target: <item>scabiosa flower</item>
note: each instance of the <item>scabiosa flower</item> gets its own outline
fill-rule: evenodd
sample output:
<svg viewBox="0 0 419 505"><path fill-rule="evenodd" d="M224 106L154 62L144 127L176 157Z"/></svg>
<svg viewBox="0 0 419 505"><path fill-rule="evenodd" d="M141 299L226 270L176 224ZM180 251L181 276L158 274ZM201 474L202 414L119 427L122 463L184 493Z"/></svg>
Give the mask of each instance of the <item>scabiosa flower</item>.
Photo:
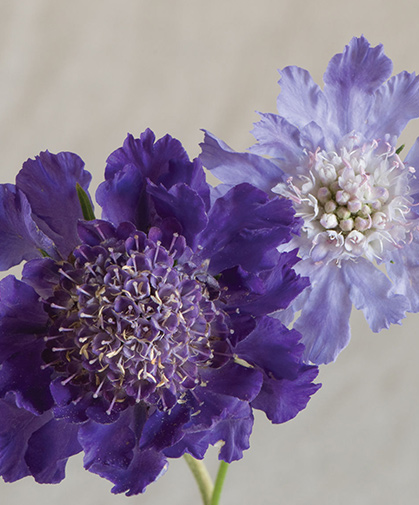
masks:
<svg viewBox="0 0 419 505"><path fill-rule="evenodd" d="M90 177L79 157L70 153L51 154L46 152L24 164L14 185L0 185L0 266L5 269L26 259L21 281L10 275L0 281L0 473L7 482L31 475L42 484L62 481L67 458L84 450L84 467L114 482L114 493L137 494L166 470L167 459L188 453L202 459L209 444L223 441L220 458L228 462L240 458L249 444L253 408L262 409L274 423L285 422L302 410L319 385L312 384L318 368L303 364L300 335L266 314L286 306L307 286L307 279L297 276L291 267L298 261L294 252L279 254L275 246L288 241L301 225L286 199L268 199L264 193L248 184L239 185L210 205L209 189L199 160L190 162L179 141L167 136L157 141L149 129L138 140L129 135L124 144L108 158L104 182L98 188L97 199L103 208L103 220L95 219L88 191Z"/></svg>
<svg viewBox="0 0 419 505"><path fill-rule="evenodd" d="M277 314L284 322L291 322L296 311L302 311L293 327L302 332L306 348L305 359L319 364L333 361L350 339L349 318L352 305L363 311L372 330L377 332L393 323L399 323L407 311L419 311L419 284L417 276L419 245L417 204L419 187L414 167L419 166L419 139L403 162L399 156L398 137L410 119L419 116L419 80L415 75L404 72L390 78L393 63L384 55L381 45L374 48L362 37L352 39L342 54L334 55L324 75L325 89L319 89L306 70L292 66L281 70L281 90L277 102L279 114L262 114L253 131L258 142L245 154L235 153L225 144L207 132L202 155L203 163L223 182L230 185L246 180L270 194L279 194L291 200L297 213L304 221L301 234L279 249L284 251L299 246L302 260L296 267L297 271L309 276L311 285L288 310ZM388 276L376 267L381 264L385 265ZM258 155L270 156L271 160Z"/></svg>

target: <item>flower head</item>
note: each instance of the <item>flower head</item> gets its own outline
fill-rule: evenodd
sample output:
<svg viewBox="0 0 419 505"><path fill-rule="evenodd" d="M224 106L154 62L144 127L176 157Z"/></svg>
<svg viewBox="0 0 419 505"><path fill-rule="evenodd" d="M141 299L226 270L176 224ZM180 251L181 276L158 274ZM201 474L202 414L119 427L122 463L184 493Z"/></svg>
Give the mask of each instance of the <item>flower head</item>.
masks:
<svg viewBox="0 0 419 505"><path fill-rule="evenodd" d="M352 39L342 54L334 55L324 75L325 85L323 91L316 85L307 71L297 67L286 67L281 72L281 90L277 102L279 114L263 114L253 131L258 143L251 148L251 154L238 154L207 132L201 159L227 186L246 180L270 194L279 194L291 200L298 216L305 220L300 235L278 249L286 251L298 246L302 260L296 267L297 271L310 277L311 287L302 294L290 309L277 314L285 323L291 321L296 310L302 313L293 327L301 331L306 348L305 359L317 363L332 361L350 340L349 317L352 305L363 310L372 331L378 331L400 321L407 311L419 311L419 286L414 280L419 240L417 204L419 190L414 166L419 166L419 139L403 162L396 141L410 119L419 116L419 78L405 71L390 78L393 63L383 54L382 45L372 48L364 37ZM386 266L388 277L376 267L382 263ZM261 158L267 154L271 159Z"/></svg>
<svg viewBox="0 0 419 505"><path fill-rule="evenodd" d="M269 312L285 307L307 286L307 280L295 274L292 266L298 261L294 252L279 254L275 247L288 241L301 224L289 203L280 199L269 200L263 192L247 184L239 185L210 205L210 192L199 160L190 162L180 143L168 136L156 141L149 129L137 140L131 136L108 159L105 178L96 195L103 208L103 219L94 219L88 189L90 178L77 155L44 153L24 164L14 185L1 185L0 235L5 246L0 252L0 265L5 269L25 259L21 281L10 275L0 282L0 473L7 482L32 474L38 482L52 483L62 481L67 457L84 450L84 467L114 482L113 492L139 493L166 470L167 459L187 453L202 459L209 444L224 441L219 457L228 462L239 458L248 446L253 421L252 408L262 409L275 424L293 418L319 386L312 384L318 369L301 363L303 349L298 332L287 330L280 321L266 316Z"/></svg>

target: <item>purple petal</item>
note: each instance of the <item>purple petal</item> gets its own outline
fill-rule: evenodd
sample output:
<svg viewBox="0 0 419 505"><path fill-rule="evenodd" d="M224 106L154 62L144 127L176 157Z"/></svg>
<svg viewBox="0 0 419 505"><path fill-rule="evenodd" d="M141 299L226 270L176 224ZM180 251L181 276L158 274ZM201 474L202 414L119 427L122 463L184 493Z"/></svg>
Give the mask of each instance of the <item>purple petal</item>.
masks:
<svg viewBox="0 0 419 505"><path fill-rule="evenodd" d="M52 419L31 435L28 444L28 448L25 459L32 475L38 483L57 483L62 481L65 476L65 468L68 458L80 452L82 448L77 440L77 436L79 427L68 423L64 421L59 421Z"/></svg>
<svg viewBox="0 0 419 505"><path fill-rule="evenodd" d="M251 133L259 143L251 147L252 153L271 156L278 159L287 161L285 165L292 167L297 165L302 154L303 149L301 145L300 132L297 128L282 117L274 114L264 113L260 113L261 121L255 124ZM276 182L280 182L279 177Z"/></svg>
<svg viewBox="0 0 419 505"><path fill-rule="evenodd" d="M295 417L299 412L305 408L311 396L319 389L321 385L312 383L318 373L317 367L309 366L305 366L301 368L299 376L294 380L278 380L271 378L265 377L261 392L251 405L255 408L264 411L269 419L274 423L283 423Z"/></svg>
<svg viewBox="0 0 419 505"><path fill-rule="evenodd" d="M182 456L186 453L191 455L197 459L203 459L210 443L208 439L208 431L201 431L199 432L194 432L187 434L176 444L168 448L163 451L165 456L171 458L177 458Z"/></svg>
<svg viewBox="0 0 419 505"><path fill-rule="evenodd" d="M31 206L36 221L41 230L53 240L61 254L65 257L69 255L79 242L79 238L77 234L77 221L84 218L76 189L77 183L87 192L91 177L90 173L83 169L84 163L79 156L68 152L62 152L56 155L46 152L41 153L34 160L30 159L23 164L23 168L16 177L16 186L25 193Z"/></svg>
<svg viewBox="0 0 419 505"><path fill-rule="evenodd" d="M218 369L207 368L202 370L201 375L202 378L207 384L205 389L213 393L236 397L242 400L251 401L259 392L262 382L262 377L260 371L234 363L229 363Z"/></svg>
<svg viewBox="0 0 419 505"><path fill-rule="evenodd" d="M295 66L288 66L280 71L281 77L279 81L281 90L277 100L278 113L291 123L301 129L309 123L313 122L322 127L327 125L327 119L328 107L327 102L320 88L312 79L308 71Z"/></svg>
<svg viewBox="0 0 419 505"><path fill-rule="evenodd" d="M342 54L337 54L331 59L324 76L324 93L329 104L329 124L338 124L340 131L340 136L344 136L354 130L364 133L371 107L374 102L373 94L382 83L390 77L392 69L392 61L384 55L382 44L372 48L365 38L353 38Z"/></svg>
<svg viewBox="0 0 419 505"><path fill-rule="evenodd" d="M0 186L0 241L2 246L0 250L0 270L6 270L22 261L42 257L41 249L51 255L55 255L53 243L37 226L32 217L32 209L25 194L13 185L9 184L4 184Z"/></svg>
<svg viewBox="0 0 419 505"><path fill-rule="evenodd" d="M394 251L391 255L391 260L386 263L386 268L390 278L394 285L393 292L404 295L409 302L410 306L407 310L411 312L419 312L419 242L416 235L412 242L401 249Z"/></svg>
<svg viewBox="0 0 419 505"><path fill-rule="evenodd" d="M375 94L375 101L368 118L368 127L365 134L368 138L381 138L387 134L399 136L404 128L410 120L419 116L419 78L414 73L403 72L392 77L379 88Z"/></svg>
<svg viewBox="0 0 419 505"><path fill-rule="evenodd" d="M251 409L247 402L241 402L237 401L234 411L230 411L228 416L223 420L216 424L214 428L208 432L209 442L213 445L220 441L223 442L219 455L219 459L229 463L243 458L243 451L250 447L249 441L253 426L253 417Z"/></svg>
<svg viewBox="0 0 419 505"><path fill-rule="evenodd" d="M203 248L201 254L203 258L211 258L210 270L217 273L223 270L240 264L244 268L249 271L259 270L273 266L269 255L273 248L290 240L292 231L296 232L299 228L300 220L295 218L291 202L277 198L269 199L265 192L245 183L232 188L224 197L218 199L213 206L209 214L209 222L207 228L201 236L201 244Z"/></svg>
<svg viewBox="0 0 419 505"><path fill-rule="evenodd" d="M208 220L205 210L205 205L201 197L192 189L185 184L180 183L172 187L168 192L163 186L148 185L147 191L153 199L157 213L162 219L173 217L179 222L182 228L181 234L185 237L187 242L190 247L195 247L197 235L206 227Z"/></svg>
<svg viewBox="0 0 419 505"><path fill-rule="evenodd" d="M331 263L316 270L310 277L311 289L300 316L294 324L294 328L302 334L302 342L305 346L304 360L318 364L328 363L336 359L337 355L349 344L350 334L349 319L352 305L348 293L349 288L342 269Z"/></svg>
<svg viewBox="0 0 419 505"><path fill-rule="evenodd" d="M245 181L266 192L270 192L270 189L283 179L283 173L281 169L271 161L257 155L246 153L238 153L234 151L222 141L218 139L209 132L205 132L204 142L200 144L202 151L200 158L203 164L212 174L223 182L229 185L234 185L239 184Z"/></svg>
<svg viewBox="0 0 419 505"><path fill-rule="evenodd" d="M296 330L288 330L279 320L269 317L264 317L256 326L256 328L244 339L235 346L234 351L240 359L243 359L252 365L262 369L268 375L280 379L284 378L289 379L295 379L299 370L304 347L300 342L301 336Z"/></svg>
<svg viewBox="0 0 419 505"><path fill-rule="evenodd" d="M349 297L356 308L363 311L370 328L375 332L377 332L384 328L388 328L392 323L396 323L400 324L400 320L405 317L405 311L409 309L409 304L405 296L392 294L392 285L389 279L369 261L361 257L357 262L347 261L343 262L342 268L349 291Z"/></svg>
<svg viewBox="0 0 419 505"><path fill-rule="evenodd" d="M16 406L13 400L13 396L9 396L6 400L0 400L0 473L6 482L13 482L31 474L25 459L25 455L28 447L28 441L33 434L50 420L52 414L46 413L40 416L36 416L29 412Z"/></svg>
<svg viewBox="0 0 419 505"><path fill-rule="evenodd" d="M45 300L53 295L54 288L58 285L60 278L58 263L49 258L43 258L41 259L35 259L26 263L23 268L22 275L22 280L27 284L33 287L37 294Z"/></svg>
<svg viewBox="0 0 419 505"><path fill-rule="evenodd" d="M83 424L79 429L79 441L84 451L84 467L89 470L94 465L99 463L105 466L126 469L132 461L134 454L135 440L135 436L130 426L130 414L124 413L117 421L111 424L99 424L92 421Z"/></svg>
<svg viewBox="0 0 419 505"><path fill-rule="evenodd" d="M0 362L2 362L17 352L23 352L26 347L32 344L45 334L48 316L39 300L39 295L29 286L10 275L0 281Z"/></svg>

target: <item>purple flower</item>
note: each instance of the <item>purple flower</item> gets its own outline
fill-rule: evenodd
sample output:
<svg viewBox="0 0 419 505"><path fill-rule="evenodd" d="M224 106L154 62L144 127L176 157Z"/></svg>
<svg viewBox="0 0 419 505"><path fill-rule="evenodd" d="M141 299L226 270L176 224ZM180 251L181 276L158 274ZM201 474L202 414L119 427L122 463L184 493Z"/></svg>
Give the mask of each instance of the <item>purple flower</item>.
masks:
<svg viewBox="0 0 419 505"><path fill-rule="evenodd" d="M287 306L309 283L291 269L298 260L294 251L280 254L275 247L288 242L301 225L286 199L272 198L247 183L234 187L211 205L209 189L199 160L190 162L179 141L167 136L157 141L149 129L138 140L129 135L122 147L109 156L104 180L96 195L103 208L103 220L94 219L88 189L90 177L79 157L69 153L51 154L47 152L25 163L14 184L1 186L0 235L2 239L0 266L5 269L26 259L21 281L10 275L0 281L0 473L7 482L31 475L40 483L56 483L63 479L67 458L84 450L84 467L114 482L113 493L139 494L165 471L168 459L187 453L202 459L209 444L224 441L219 458L229 462L240 458L248 445L253 422L252 408L262 409L275 424L289 420L301 410L319 386L312 383L318 368L303 364L300 335L266 314Z"/></svg>
<svg viewBox="0 0 419 505"><path fill-rule="evenodd" d="M334 55L324 75L325 85L323 91L316 85L307 71L294 66L281 69L281 91L277 102L279 114L262 114L253 131L258 143L246 154L235 153L225 144L207 132L201 160L225 185L218 189L219 195L230 185L247 181L271 195L278 194L292 200L296 214L305 220L301 234L278 249L284 251L299 247L301 260L296 266L297 272L310 277L311 286L286 310L276 315L285 323L292 321L295 312L301 310L301 315L293 327L301 331L306 349L304 359L318 364L333 361L350 339L349 318L352 306L362 310L372 330L377 332L393 323L399 323L407 311L419 311L419 251L418 216L419 186L414 167L419 167L419 139L414 145L403 162L399 156L401 148L397 149L397 139L409 120L419 116L419 78L405 71L390 78L393 63L384 55L381 45L373 48L362 38L353 38L342 54ZM381 264L385 266L387 275L376 267Z"/></svg>

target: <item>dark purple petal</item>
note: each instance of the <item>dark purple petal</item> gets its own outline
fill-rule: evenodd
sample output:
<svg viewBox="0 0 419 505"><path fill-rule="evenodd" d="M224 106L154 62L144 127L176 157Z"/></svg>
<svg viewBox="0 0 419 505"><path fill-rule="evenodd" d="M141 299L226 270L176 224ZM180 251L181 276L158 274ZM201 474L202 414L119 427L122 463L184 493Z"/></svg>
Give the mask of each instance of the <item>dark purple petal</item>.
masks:
<svg viewBox="0 0 419 505"><path fill-rule="evenodd" d="M163 219L174 218L181 224L181 233L186 239L189 246L194 248L196 243L197 235L205 229L208 221L203 200L196 192L185 184L178 184L174 186L168 191L162 186L156 186L150 183L147 188L147 192L152 197L157 214Z"/></svg>
<svg viewBox="0 0 419 505"><path fill-rule="evenodd" d="M77 221L84 218L76 189L77 183L87 192L91 177L90 173L84 170L84 163L79 156L68 152L62 152L56 155L46 152L41 153L34 160L30 159L25 162L22 169L16 177L16 186L24 192L28 199L38 225L42 231L53 239L62 256L67 257L79 242L79 238L77 234Z"/></svg>
<svg viewBox="0 0 419 505"><path fill-rule="evenodd" d="M0 474L6 482L13 482L31 474L29 469L25 460L25 456L28 446L28 441L33 434L51 419L51 415L49 412L39 416L33 414L24 409L18 408L13 401L13 395L9 395L7 399L0 400Z"/></svg>
<svg viewBox="0 0 419 505"><path fill-rule="evenodd" d="M25 459L31 473L38 483L57 483L62 481L65 476L65 468L68 458L80 452L82 448L77 440L78 426L70 424L65 421L52 419L31 435L28 444L28 448Z"/></svg>
<svg viewBox="0 0 419 505"><path fill-rule="evenodd" d="M94 465L98 463L102 465L122 469L126 469L133 459L135 443L135 435L130 426L131 416L126 411L117 421L111 424L100 424L90 421L82 425L79 429L79 441L84 451L84 467L89 470Z"/></svg>
<svg viewBox="0 0 419 505"><path fill-rule="evenodd" d="M147 486L161 476L167 470L167 463L166 459L161 452L154 451L153 449L145 450L141 450L135 447L134 456L128 468L119 468L101 461L97 461L90 466L89 470L110 481L115 484L111 491L116 494L125 492L127 496L131 496L140 493L144 492Z"/></svg>
<svg viewBox="0 0 419 505"><path fill-rule="evenodd" d="M22 261L42 257L42 250L51 255L55 255L53 243L37 226L32 217L32 210L27 198L23 192L11 184L0 185L0 240L1 244L0 255L0 270L6 270Z"/></svg>
<svg viewBox="0 0 419 505"><path fill-rule="evenodd" d="M354 130L363 133L367 127L367 119L374 101L373 94L385 80L390 77L392 69L392 61L384 55L382 44L372 48L364 37L353 38L342 54L337 54L331 59L324 76L324 94L329 104L329 124L338 126L340 135L344 136Z"/></svg>
<svg viewBox="0 0 419 505"><path fill-rule="evenodd" d="M41 259L35 259L26 263L23 268L22 275L22 280L29 285L44 299L46 299L52 296L54 288L59 282L60 276L58 263L49 258L43 258Z"/></svg>
<svg viewBox="0 0 419 505"><path fill-rule="evenodd" d="M40 356L44 348L44 343L42 342L26 345L19 351L4 361L0 369L0 397L4 397L9 392L14 392L16 396L16 404L21 407L37 415L51 409L53 402L49 389L51 371L48 369L43 369L44 362Z"/></svg>
<svg viewBox="0 0 419 505"><path fill-rule="evenodd" d="M184 405L176 404L170 411L164 412L157 410L148 418L143 429L140 444L140 448L144 450L152 448L158 452L177 443L184 436L183 427L190 419L190 410Z"/></svg>
<svg viewBox="0 0 419 505"><path fill-rule="evenodd" d="M349 291L349 296L356 309L363 311L366 319L370 327L374 332L379 332L382 328L387 328L392 324L400 324L401 319L405 317L405 313L409 308L409 303L405 296L392 293L392 284L385 274L380 271L369 261L361 257L357 262L345 261L342 265L343 272ZM370 279L374 279L373 283Z"/></svg>
<svg viewBox="0 0 419 505"><path fill-rule="evenodd" d="M78 232L80 237L84 244L87 244L91 246L99 245L103 241L109 238L115 237L115 227L110 223L106 221L102 220L95 220L91 221L80 221L78 224Z"/></svg>
<svg viewBox="0 0 419 505"><path fill-rule="evenodd" d="M177 458L182 456L186 453L191 455L197 459L203 459L208 448L209 444L208 435L209 431L201 431L199 432L193 432L186 435L176 444L170 447L166 448L163 452L166 457L173 458Z"/></svg>
<svg viewBox="0 0 419 505"><path fill-rule="evenodd" d="M0 363L17 352L23 352L26 347L34 343L45 334L48 317L39 300L39 296L33 289L33 288L9 275L0 281Z"/></svg>
<svg viewBox="0 0 419 505"><path fill-rule="evenodd" d="M223 441L218 458L229 463L243 458L243 451L250 447L250 441L249 441L253 426L253 418L252 411L248 403L237 401L236 406L233 412L229 412L229 416L215 425L215 426L208 434L209 441L213 445L220 441Z"/></svg>
<svg viewBox="0 0 419 505"><path fill-rule="evenodd" d="M242 340L234 347L234 351L237 356L254 366L263 369L266 375L272 376L278 379L286 378L291 380L296 378L300 367L301 359L304 350L304 346L300 343L301 335L294 330L287 329L279 320L269 317L265 317L258 322L256 327L246 338Z"/></svg>
<svg viewBox="0 0 419 505"><path fill-rule="evenodd" d="M264 191L269 192L278 182L282 181L283 173L281 169L271 161L265 158L248 153L238 153L234 151L222 141L209 132L205 131L204 142L200 144L202 151L200 158L204 166L216 177L228 185L234 185L239 184L245 181Z"/></svg>
<svg viewBox="0 0 419 505"><path fill-rule="evenodd" d="M290 240L292 231L296 232L299 228L300 220L295 218L292 205L288 200L275 198L270 200L264 192L248 184L244 183L232 188L225 196L218 199L213 206L209 214L209 222L207 228L201 235L200 242L203 248L201 252L202 258L210 258L210 271L218 273L223 270L240 264L244 268L249 271L259 270L274 266L268 259L271 250L280 244Z"/></svg>
<svg viewBox="0 0 419 505"><path fill-rule="evenodd" d="M201 375L202 379L206 382L206 390L215 393L230 396L244 400L251 401L259 392L262 382L262 376L259 371L249 367L249 368L235 363L231 362L217 369L209 368L202 370Z"/></svg>
<svg viewBox="0 0 419 505"><path fill-rule="evenodd" d="M313 384L312 381L317 377L318 371L317 367L310 366L306 365L301 367L298 377L294 380L276 380L267 376L265 377L261 391L257 397L251 404L254 408L264 411L269 419L274 423L283 423L295 417L299 412L305 408L311 396L320 388L321 384Z"/></svg>

